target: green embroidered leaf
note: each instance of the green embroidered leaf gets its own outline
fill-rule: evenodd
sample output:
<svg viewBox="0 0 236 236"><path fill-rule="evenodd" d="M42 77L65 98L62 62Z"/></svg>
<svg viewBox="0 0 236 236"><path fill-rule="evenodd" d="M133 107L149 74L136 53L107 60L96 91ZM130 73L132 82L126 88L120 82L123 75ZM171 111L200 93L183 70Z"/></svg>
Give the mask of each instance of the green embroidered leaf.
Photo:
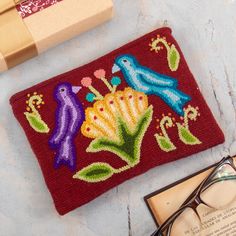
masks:
<svg viewBox="0 0 236 236"><path fill-rule="evenodd" d="M169 66L171 70L172 71L176 71L178 69L180 60L180 55L178 51L175 46L176 45L171 45L170 49L168 53L168 60Z"/></svg>
<svg viewBox="0 0 236 236"><path fill-rule="evenodd" d="M194 145L201 144L201 141L191 133L189 129L186 128L178 123L177 124L179 132L179 134L181 141L188 145Z"/></svg>
<svg viewBox="0 0 236 236"><path fill-rule="evenodd" d="M39 117L33 114L29 113L24 113L30 125L36 132L43 133L48 133L50 129L48 127L46 123Z"/></svg>
<svg viewBox="0 0 236 236"><path fill-rule="evenodd" d="M94 163L84 168L80 171L76 173L73 177L75 179L79 179L88 182L95 183L107 180L109 178L113 175L114 171L113 166L112 168L109 164L103 163Z"/></svg>
<svg viewBox="0 0 236 236"><path fill-rule="evenodd" d="M106 138L102 138L96 139L92 141L87 149L88 152L93 152L108 151L113 153L117 155L129 165L134 167L140 160L140 154L141 144L148 127L149 127L151 120L152 120L153 108L151 105L137 123L136 129L132 132L130 131L125 122L118 118L118 126L120 142L110 140Z"/></svg>
<svg viewBox="0 0 236 236"><path fill-rule="evenodd" d="M160 136L156 134L155 136L159 146L163 151L168 152L175 150L176 148L175 146L168 138Z"/></svg>

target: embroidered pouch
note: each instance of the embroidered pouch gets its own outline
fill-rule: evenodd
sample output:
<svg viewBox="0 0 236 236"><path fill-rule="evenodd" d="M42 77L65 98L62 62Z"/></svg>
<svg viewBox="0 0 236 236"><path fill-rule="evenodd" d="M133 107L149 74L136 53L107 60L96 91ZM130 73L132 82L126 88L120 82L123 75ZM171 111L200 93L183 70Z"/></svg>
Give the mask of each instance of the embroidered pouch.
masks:
<svg viewBox="0 0 236 236"><path fill-rule="evenodd" d="M13 96L10 101L15 115L25 132L42 169L45 180L54 200L56 208L60 214L64 214L90 201L115 186L156 166L185 157L224 142L224 136L202 96L177 43L172 36L170 28L163 28L152 32L84 66L56 77L19 93Z"/></svg>

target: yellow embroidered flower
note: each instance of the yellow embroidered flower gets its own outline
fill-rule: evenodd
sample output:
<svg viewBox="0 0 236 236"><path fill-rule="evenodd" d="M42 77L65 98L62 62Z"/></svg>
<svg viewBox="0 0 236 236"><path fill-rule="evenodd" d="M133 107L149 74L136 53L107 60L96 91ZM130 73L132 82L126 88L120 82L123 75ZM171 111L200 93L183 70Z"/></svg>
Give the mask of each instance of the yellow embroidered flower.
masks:
<svg viewBox="0 0 236 236"><path fill-rule="evenodd" d="M117 120L119 118L123 120L127 125L131 131L135 129L137 124L141 117L148 108L148 98L144 93L136 91L128 87L123 91L118 91L114 93L110 93L105 96L103 100L95 102L93 106L86 109L85 113L86 115L86 119L83 124L81 130L83 135L89 138L95 139L97 138L106 137L112 140L117 141L119 140L118 125Z"/></svg>

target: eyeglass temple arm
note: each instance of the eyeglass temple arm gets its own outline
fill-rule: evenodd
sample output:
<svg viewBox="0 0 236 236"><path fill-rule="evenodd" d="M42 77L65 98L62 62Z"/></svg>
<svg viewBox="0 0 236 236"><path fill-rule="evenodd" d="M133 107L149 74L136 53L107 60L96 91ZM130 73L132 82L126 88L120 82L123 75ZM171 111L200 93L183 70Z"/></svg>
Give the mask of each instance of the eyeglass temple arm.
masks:
<svg viewBox="0 0 236 236"><path fill-rule="evenodd" d="M214 184L218 183L219 182L231 180L236 180L236 175L228 175L230 176L226 176L218 178L213 180L201 190L205 191L203 190L205 190Z"/></svg>

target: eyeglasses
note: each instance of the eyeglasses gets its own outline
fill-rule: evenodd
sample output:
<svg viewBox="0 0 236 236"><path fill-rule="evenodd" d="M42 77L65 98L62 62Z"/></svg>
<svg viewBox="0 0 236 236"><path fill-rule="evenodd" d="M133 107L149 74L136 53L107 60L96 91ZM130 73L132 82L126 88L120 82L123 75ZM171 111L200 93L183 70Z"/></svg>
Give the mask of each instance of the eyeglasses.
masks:
<svg viewBox="0 0 236 236"><path fill-rule="evenodd" d="M186 235L203 236L202 232L202 225L201 218L197 210L198 206L201 204L205 205L205 206L214 210L219 210L226 209L229 205L233 203L236 198L236 167L232 157L229 156L224 158L219 162L208 176L192 193L177 211L170 216L151 236L162 236L163 234L167 236L179 236ZM183 220L185 220L185 224L183 227Z"/></svg>

